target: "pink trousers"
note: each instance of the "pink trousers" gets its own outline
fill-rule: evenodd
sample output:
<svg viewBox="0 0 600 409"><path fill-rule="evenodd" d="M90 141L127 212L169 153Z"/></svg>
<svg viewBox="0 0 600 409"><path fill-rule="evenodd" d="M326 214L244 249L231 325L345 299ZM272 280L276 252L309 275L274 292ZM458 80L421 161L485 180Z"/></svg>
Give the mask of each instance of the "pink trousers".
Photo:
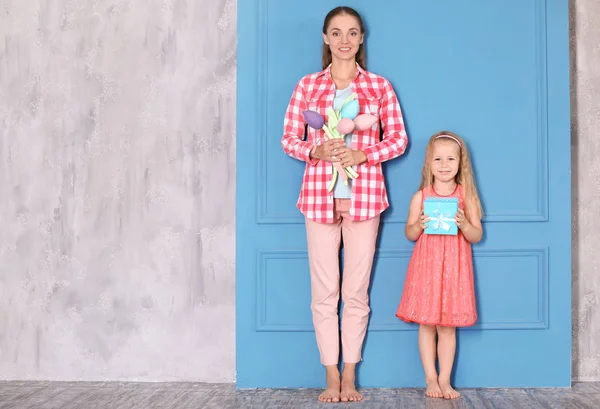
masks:
<svg viewBox="0 0 600 409"><path fill-rule="evenodd" d="M337 365L339 361L339 332L338 309L340 285L339 249L342 238L344 247L344 266L341 289L343 302L341 338L343 361L347 363L356 363L360 361L363 342L366 332L370 310L368 291L380 217L358 222L349 221L350 199L335 199L335 222L328 224L322 224L306 219L306 224L312 295L311 307L317 343L323 365Z"/></svg>

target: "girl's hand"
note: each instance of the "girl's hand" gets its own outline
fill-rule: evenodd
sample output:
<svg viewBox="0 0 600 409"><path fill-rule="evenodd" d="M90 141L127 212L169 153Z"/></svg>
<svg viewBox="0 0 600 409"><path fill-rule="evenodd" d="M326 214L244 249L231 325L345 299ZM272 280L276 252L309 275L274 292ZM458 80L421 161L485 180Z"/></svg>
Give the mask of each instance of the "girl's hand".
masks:
<svg viewBox="0 0 600 409"><path fill-rule="evenodd" d="M336 154L344 149L345 149L345 143L343 139L330 139L322 144L317 146L315 153L311 156L317 159L332 162L339 162L339 158L336 158Z"/></svg>
<svg viewBox="0 0 600 409"><path fill-rule="evenodd" d="M334 153L336 158L339 158L341 165L344 168L351 166L359 165L367 161L367 156L363 151L359 150L355 150L347 148L343 148Z"/></svg>
<svg viewBox="0 0 600 409"><path fill-rule="evenodd" d="M419 219L419 225L422 230L425 230L427 227L426 223L430 221L430 218L426 215L423 213L422 213Z"/></svg>
<svg viewBox="0 0 600 409"><path fill-rule="evenodd" d="M469 225L469 222L465 215L463 210L459 209L454 218L457 224L458 228L462 230Z"/></svg>

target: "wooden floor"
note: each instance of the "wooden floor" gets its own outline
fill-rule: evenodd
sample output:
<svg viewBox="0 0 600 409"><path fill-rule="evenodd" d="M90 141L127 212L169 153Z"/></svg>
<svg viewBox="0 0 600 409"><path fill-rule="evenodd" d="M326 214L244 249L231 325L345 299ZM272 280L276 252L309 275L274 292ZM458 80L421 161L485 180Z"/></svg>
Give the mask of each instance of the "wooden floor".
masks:
<svg viewBox="0 0 600 409"><path fill-rule="evenodd" d="M530 409L537 408L560 409L600 409L600 383L579 383L568 389L471 389L459 390L463 397L454 401L425 398L422 389L364 389L365 400L361 403L325 404L315 401L319 391L310 389L296 390L254 390L236 391L232 384L154 383L85 383L33 382L0 382L0 409L53 409L91 409L95 408L142 409L160 408L165 409L223 409L266 408L270 409L297 408L418 408L435 409L458 408L493 409Z"/></svg>

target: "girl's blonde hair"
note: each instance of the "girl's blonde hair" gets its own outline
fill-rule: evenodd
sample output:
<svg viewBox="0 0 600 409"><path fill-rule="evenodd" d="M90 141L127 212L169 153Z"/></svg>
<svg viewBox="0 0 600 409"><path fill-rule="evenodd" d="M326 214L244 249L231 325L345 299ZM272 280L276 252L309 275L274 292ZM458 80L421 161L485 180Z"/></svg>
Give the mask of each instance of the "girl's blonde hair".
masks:
<svg viewBox="0 0 600 409"><path fill-rule="evenodd" d="M458 142L460 149L460 158L459 169L455 178L456 183L462 187L465 197L465 201L476 204L475 211L479 213L477 216L481 219L483 216L483 210L477 189L473 171L467 146L464 140L456 134L448 131L442 131L433 135L430 139L426 148L425 160L422 171L422 178L419 190L433 185L434 181L433 173L431 170L431 164L433 152L433 147L436 142L441 140ZM450 137L438 137L441 135L447 135Z"/></svg>

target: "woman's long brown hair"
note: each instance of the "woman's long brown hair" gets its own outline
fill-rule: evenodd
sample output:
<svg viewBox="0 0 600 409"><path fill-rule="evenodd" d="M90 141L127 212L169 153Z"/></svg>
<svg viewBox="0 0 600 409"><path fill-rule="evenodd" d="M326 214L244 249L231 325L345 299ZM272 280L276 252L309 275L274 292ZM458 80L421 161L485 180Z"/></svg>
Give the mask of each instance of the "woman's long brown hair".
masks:
<svg viewBox="0 0 600 409"><path fill-rule="evenodd" d="M340 6L331 10L325 17L322 30L326 35L331 21L335 16L342 15L350 15L357 19L362 36L365 34L365 29L362 18L358 12L350 7ZM332 63L332 54L329 45L324 43L322 50L322 68L325 69ZM366 70L366 56L364 40L363 43L359 45L358 51L355 57L356 61L362 68Z"/></svg>

